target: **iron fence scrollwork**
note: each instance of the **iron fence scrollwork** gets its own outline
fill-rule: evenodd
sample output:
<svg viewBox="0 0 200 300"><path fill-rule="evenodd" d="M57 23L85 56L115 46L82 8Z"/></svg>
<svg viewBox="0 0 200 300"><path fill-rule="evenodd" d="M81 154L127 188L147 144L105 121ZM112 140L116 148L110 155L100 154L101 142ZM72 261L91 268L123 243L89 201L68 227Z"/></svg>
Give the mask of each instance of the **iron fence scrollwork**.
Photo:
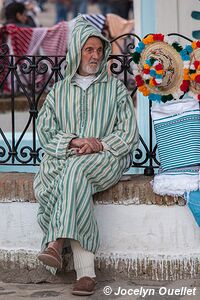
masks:
<svg viewBox="0 0 200 300"><path fill-rule="evenodd" d="M56 81L63 79L66 66L65 56L54 56L50 57L44 56L19 56L9 55L9 47L5 44L0 46L0 104L2 99L6 97L10 99L11 119L11 138L6 135L0 127L0 165L22 165L20 166L30 165L35 166L40 164L42 156L42 148L38 145L36 135L36 120L39 108L41 107L44 100L44 95L46 95ZM121 54L112 54L109 58L109 71L124 82L134 99L137 89L135 85L134 78L131 68L131 61L132 63L131 53L134 49L134 44L135 40L140 41L140 38L134 34L127 35L123 35L113 40L112 43L117 43L120 47L120 39L126 38L126 46L122 48L123 50ZM154 175L154 169L159 167L159 162L157 156L157 144L153 145L153 129L150 111L151 107L151 103L149 101L149 131L148 135L149 139L148 144L141 135L139 148L135 152L134 160L132 166L136 168L144 168L144 175ZM28 120L22 132L16 137L15 124L16 109L15 108L16 100L19 95L23 95L27 101L29 113ZM32 126L31 135L31 144L24 144L26 134L30 126ZM191 40L179 34L174 33L168 35L177 35L191 42Z"/></svg>

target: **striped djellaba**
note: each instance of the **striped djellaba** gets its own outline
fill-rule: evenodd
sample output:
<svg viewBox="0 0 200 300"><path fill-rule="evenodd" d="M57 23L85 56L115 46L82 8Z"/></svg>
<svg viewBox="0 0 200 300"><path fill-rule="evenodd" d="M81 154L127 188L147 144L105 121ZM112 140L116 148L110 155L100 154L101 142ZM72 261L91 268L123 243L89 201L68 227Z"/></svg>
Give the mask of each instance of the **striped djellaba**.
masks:
<svg viewBox="0 0 200 300"><path fill-rule="evenodd" d="M80 16L77 20L72 36L71 44L66 57L67 61L66 78L56 83L44 102L37 119L37 127L38 137L45 153L34 181L35 196L39 203L38 222L44 233L42 249L46 247L47 243L58 238L64 238L78 240L83 248L89 251L96 252L99 246L99 235L97 223L94 215L93 194L106 189L118 182L124 172L130 164L130 157L133 150L137 147L138 139L138 133L132 100L122 82L113 77L108 76L107 69L107 60L111 49L110 44L96 29ZM96 36L102 39L104 43L104 58L95 80L85 91L72 80L80 63L82 47L90 36ZM97 153L77 156L72 149L68 149L71 139L78 137L97 137L106 145L106 150Z"/></svg>

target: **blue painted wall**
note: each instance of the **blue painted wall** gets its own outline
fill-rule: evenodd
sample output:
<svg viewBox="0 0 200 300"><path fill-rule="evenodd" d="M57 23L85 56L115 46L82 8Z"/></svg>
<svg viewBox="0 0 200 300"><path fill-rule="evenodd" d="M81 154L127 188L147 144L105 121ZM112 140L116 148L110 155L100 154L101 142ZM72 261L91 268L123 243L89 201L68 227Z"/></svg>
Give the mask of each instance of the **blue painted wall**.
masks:
<svg viewBox="0 0 200 300"><path fill-rule="evenodd" d="M145 36L146 34L151 33L155 33L156 23L155 18L157 17L155 16L156 10L156 5L155 0L141 0L140 3L140 18L141 22L140 26L141 38ZM139 129L140 133L147 145L149 145L149 101L147 97L142 96L142 94L138 92L138 114L137 112ZM139 170L139 173L143 173L143 170Z"/></svg>

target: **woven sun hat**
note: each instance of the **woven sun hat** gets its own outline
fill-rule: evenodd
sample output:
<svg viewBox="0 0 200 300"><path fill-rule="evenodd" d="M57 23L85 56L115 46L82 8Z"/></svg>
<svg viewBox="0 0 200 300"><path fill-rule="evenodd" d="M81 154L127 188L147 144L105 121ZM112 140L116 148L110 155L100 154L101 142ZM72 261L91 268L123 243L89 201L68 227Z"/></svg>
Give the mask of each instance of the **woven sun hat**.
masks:
<svg viewBox="0 0 200 300"><path fill-rule="evenodd" d="M150 34L140 41L132 54L132 58L134 63L133 71L138 89L143 95L148 97L151 101L166 102L175 99L179 99L184 93L188 91L189 85L189 77L184 75L188 72L189 62L189 55L178 42L172 41L170 37L159 34Z"/></svg>
<svg viewBox="0 0 200 300"><path fill-rule="evenodd" d="M186 48L187 51L190 56L189 73L190 86L189 87L189 92L188 94L197 100L200 101L200 41L193 41L190 46L189 44Z"/></svg>

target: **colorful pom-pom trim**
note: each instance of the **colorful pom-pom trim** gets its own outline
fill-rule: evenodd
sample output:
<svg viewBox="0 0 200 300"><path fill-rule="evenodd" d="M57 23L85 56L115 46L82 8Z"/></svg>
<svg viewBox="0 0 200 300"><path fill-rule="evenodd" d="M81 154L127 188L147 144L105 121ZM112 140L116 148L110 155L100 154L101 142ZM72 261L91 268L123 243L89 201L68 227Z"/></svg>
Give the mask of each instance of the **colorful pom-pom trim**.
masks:
<svg viewBox="0 0 200 300"><path fill-rule="evenodd" d="M189 63L190 57L188 53L188 48L184 50L179 43L175 42L171 43L168 37L161 34L150 34L139 42L132 55L132 59L137 66L141 57L141 54L147 44L160 41L165 42L172 45L175 50L180 54L184 64L183 71L183 80L179 88L176 93L172 94L164 95L155 94L151 93L147 86L148 83L151 86L158 86L161 84L164 72L164 69L162 64L152 57L146 60L143 69L141 76L140 72L138 68L134 72L136 84L139 90L144 96L148 96L149 100L156 101L161 102L159 101L166 102L175 99L180 98L180 96L187 92L189 88Z"/></svg>
<svg viewBox="0 0 200 300"><path fill-rule="evenodd" d="M190 65L189 72L189 80L198 84L200 84L200 61L198 60L194 60L192 64ZM189 56L195 49L200 48L200 41L194 41L190 44L192 45L187 45L186 48L185 48ZM197 94L190 90L188 94L194 98L198 101L200 101L200 94Z"/></svg>

